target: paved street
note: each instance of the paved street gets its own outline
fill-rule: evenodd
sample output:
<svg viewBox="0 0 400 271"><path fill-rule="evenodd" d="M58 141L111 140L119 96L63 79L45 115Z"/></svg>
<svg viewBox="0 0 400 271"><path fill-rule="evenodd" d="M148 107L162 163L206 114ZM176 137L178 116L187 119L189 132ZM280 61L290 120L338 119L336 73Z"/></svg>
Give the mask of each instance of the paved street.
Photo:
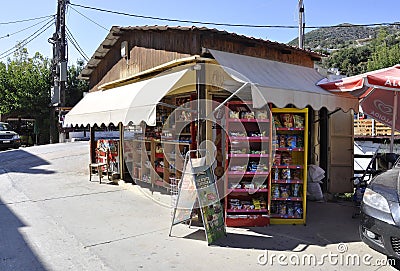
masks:
<svg viewBox="0 0 400 271"><path fill-rule="evenodd" d="M157 193L152 194L146 189L129 184L114 185L88 181L89 148L87 141L25 148L0 152L0 271L37 270L214 270L220 268L227 270L340 270L395 270L387 266L380 266L386 258L370 249L358 240L357 220L351 218L352 208L349 203L308 203L308 225L274 225L263 228L241 229L228 229L228 236L212 246L207 246L202 228L180 225L173 227L173 237L169 237L170 219L169 196ZM348 264L346 259L353 255L361 259L360 264ZM303 255L314 255L318 261L310 265L301 263L311 258Z"/></svg>

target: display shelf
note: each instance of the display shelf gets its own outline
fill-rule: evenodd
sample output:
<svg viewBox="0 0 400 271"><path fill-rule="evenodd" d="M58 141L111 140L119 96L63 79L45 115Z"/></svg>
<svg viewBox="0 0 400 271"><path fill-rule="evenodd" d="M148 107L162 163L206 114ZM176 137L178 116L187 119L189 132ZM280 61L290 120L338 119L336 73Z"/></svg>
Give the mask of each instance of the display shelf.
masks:
<svg viewBox="0 0 400 271"><path fill-rule="evenodd" d="M297 148L283 147L279 147L275 149L277 150L275 151L295 151L299 152L304 151L304 148Z"/></svg>
<svg viewBox="0 0 400 271"><path fill-rule="evenodd" d="M303 201L303 198L301 197L295 197L281 198L277 198L271 197L271 200L278 201Z"/></svg>
<svg viewBox="0 0 400 271"><path fill-rule="evenodd" d="M307 165L308 141L308 109L283 108L283 109L272 108L276 133L274 140L274 144L276 152L270 178L270 217L271 224L306 224Z"/></svg>
<svg viewBox="0 0 400 271"><path fill-rule="evenodd" d="M226 225L233 227L244 227L265 226L269 224L269 197L268 180L270 160L272 158L270 155L272 147L271 137L272 133L272 128L271 115L267 109L252 109L252 102L232 101L227 103L226 112L226 130L227 134L225 140L226 161L225 166L226 171L225 178L227 196L225 198L225 209ZM247 188L252 187L255 179L261 183L263 188Z"/></svg>
<svg viewBox="0 0 400 271"><path fill-rule="evenodd" d="M270 224L270 219L268 215L247 215L245 216L229 215L225 218L226 224L226 226L231 227L262 227L266 226Z"/></svg>
<svg viewBox="0 0 400 271"><path fill-rule="evenodd" d="M256 157L264 158L268 158L269 156L269 154L252 154L242 153L238 154L240 153L234 154L236 153L232 153L228 154L228 157L231 158L258 158Z"/></svg>
<svg viewBox="0 0 400 271"><path fill-rule="evenodd" d="M262 189L264 188L257 189L253 188L255 189L239 188L236 188L232 189L228 189L228 192L231 193L247 193L251 194L258 193L267 193L268 191L268 189Z"/></svg>
<svg viewBox="0 0 400 271"><path fill-rule="evenodd" d="M227 212L230 213L265 213L269 211L266 209L227 209Z"/></svg>
<svg viewBox="0 0 400 271"><path fill-rule="evenodd" d="M302 169L305 167L302 165L275 165L273 166L272 167L272 168L281 169Z"/></svg>
<svg viewBox="0 0 400 271"><path fill-rule="evenodd" d="M230 175L236 175L243 176L241 175L248 176L253 176L257 175L268 176L269 174L269 172L268 171L264 172L258 172L242 171L228 171L227 174Z"/></svg>
<svg viewBox="0 0 400 271"><path fill-rule="evenodd" d="M276 127L276 130L279 131L304 131L305 129L304 127L296 128L292 127L288 128L290 127Z"/></svg>
<svg viewBox="0 0 400 271"><path fill-rule="evenodd" d="M251 119L242 119L228 118L227 121L230 122L248 122L263 123L263 122L268 123L269 121L269 119L255 119L257 118Z"/></svg>
<svg viewBox="0 0 400 271"><path fill-rule="evenodd" d="M303 184L303 180L272 180L270 181L274 184Z"/></svg>
<svg viewBox="0 0 400 271"><path fill-rule="evenodd" d="M255 141L253 142L268 141L269 139L269 137L261 136L253 136L255 137L247 136L229 136L229 139L232 141L241 141L250 142Z"/></svg>

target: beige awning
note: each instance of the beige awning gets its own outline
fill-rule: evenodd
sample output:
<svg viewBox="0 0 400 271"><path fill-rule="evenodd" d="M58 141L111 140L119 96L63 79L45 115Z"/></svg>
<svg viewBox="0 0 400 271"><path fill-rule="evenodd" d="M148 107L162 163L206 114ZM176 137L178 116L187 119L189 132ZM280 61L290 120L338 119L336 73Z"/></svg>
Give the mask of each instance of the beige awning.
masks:
<svg viewBox="0 0 400 271"><path fill-rule="evenodd" d="M88 93L65 117L63 125L66 127L78 125L88 125L92 126L95 124L99 125L103 124L107 125L112 124L116 125L121 122L123 125L134 124L139 124L143 121L152 126L156 126L156 107L159 102L174 86L177 82L187 71L187 69L181 71L160 76L150 79L118 87L103 91L99 91Z"/></svg>
<svg viewBox="0 0 400 271"><path fill-rule="evenodd" d="M327 91L316 85L324 77L312 68L252 57L219 51L209 49L209 51L223 68L235 81L243 83L247 82L251 84L251 92L253 103L255 107L262 107L268 103L272 103L278 107L283 108L290 104L298 108L304 108L310 105L315 111L325 107L330 111L333 111L339 108L346 112L352 109L358 112L358 100L348 95L338 95Z"/></svg>

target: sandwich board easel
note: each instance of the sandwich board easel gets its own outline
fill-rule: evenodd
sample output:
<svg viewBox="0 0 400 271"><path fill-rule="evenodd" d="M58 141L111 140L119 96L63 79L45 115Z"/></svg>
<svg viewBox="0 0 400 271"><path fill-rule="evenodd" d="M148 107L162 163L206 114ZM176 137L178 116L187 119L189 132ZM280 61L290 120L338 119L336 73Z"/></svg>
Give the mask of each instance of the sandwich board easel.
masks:
<svg viewBox="0 0 400 271"><path fill-rule="evenodd" d="M208 244L212 243L222 236L226 236L225 221L224 223L223 211L214 177L211 171L211 166L206 164L208 152L207 150L191 150L186 153L182 177L178 187L178 195L174 208L172 221L169 236L171 236L172 228L175 225L189 221L191 225L193 207L198 203L200 210ZM192 156L196 156L198 158L192 158Z"/></svg>

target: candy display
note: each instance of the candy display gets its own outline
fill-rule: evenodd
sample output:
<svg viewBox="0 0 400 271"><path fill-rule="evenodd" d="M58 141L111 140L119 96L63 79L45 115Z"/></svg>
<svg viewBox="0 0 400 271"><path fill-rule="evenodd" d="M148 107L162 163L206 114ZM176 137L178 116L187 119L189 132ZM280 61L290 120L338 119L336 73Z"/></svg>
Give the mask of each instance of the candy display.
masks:
<svg viewBox="0 0 400 271"><path fill-rule="evenodd" d="M305 186L307 171L307 153L305 147L307 143L308 129L307 131L308 109L297 109L293 108L279 109L272 108L273 118L275 124L276 132L271 145L275 148L274 159L270 177L271 184L270 189L271 200L270 207L271 220L278 224L284 223L285 224L291 223L296 224L305 223L305 216L304 211L306 204Z"/></svg>

